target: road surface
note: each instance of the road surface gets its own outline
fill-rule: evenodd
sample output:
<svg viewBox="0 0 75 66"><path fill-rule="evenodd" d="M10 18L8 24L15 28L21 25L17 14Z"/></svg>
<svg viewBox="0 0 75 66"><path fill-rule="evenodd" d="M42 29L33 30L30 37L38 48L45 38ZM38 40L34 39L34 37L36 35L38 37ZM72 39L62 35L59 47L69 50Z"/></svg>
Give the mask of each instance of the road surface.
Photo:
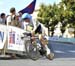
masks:
<svg viewBox="0 0 75 66"><path fill-rule="evenodd" d="M54 60L49 60L44 57L43 57L36 61L34 61L30 59L12 59L8 60L0 59L0 66L75 66L75 45L73 44L66 44L62 43L50 42L49 44L49 48L50 46L52 50L55 54L55 56Z"/></svg>

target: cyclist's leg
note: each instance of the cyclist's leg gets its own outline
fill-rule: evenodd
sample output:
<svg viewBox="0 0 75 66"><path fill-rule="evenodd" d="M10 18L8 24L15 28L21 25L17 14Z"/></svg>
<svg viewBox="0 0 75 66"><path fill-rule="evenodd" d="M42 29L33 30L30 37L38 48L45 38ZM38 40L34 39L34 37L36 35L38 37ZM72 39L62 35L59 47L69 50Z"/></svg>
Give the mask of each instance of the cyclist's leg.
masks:
<svg viewBox="0 0 75 66"><path fill-rule="evenodd" d="M43 38L45 37L42 36L42 34L39 35L39 41L40 39L42 46L43 44L43 48L44 46L46 50L46 57L51 60L54 58L54 53L52 53L47 44L49 43L45 41L47 40Z"/></svg>
<svg viewBox="0 0 75 66"><path fill-rule="evenodd" d="M40 47L45 47L44 43L45 45L44 40L42 34L42 29L41 25L38 25L34 33L37 34L38 33L40 43L42 46ZM43 51L44 50L40 51L43 52Z"/></svg>
<svg viewBox="0 0 75 66"><path fill-rule="evenodd" d="M35 31L34 33L36 34L37 32L39 35L39 39L42 45L46 50L46 54L48 59L53 59L54 55L54 54L50 52L52 51L48 48L47 44L49 43L45 42L45 40L42 34L42 29L40 24ZM43 51L42 50L42 52L43 52Z"/></svg>

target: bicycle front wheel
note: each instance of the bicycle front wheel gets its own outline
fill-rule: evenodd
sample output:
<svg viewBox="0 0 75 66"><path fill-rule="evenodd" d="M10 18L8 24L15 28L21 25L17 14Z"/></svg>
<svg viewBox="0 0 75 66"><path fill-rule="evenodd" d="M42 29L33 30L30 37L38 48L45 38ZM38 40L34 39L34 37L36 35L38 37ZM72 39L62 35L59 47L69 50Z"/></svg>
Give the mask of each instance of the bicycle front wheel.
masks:
<svg viewBox="0 0 75 66"><path fill-rule="evenodd" d="M26 50L27 54L29 57L30 58L33 60L36 60L40 58L40 54L38 49L37 46L37 45L31 43L31 41L27 41L25 45Z"/></svg>

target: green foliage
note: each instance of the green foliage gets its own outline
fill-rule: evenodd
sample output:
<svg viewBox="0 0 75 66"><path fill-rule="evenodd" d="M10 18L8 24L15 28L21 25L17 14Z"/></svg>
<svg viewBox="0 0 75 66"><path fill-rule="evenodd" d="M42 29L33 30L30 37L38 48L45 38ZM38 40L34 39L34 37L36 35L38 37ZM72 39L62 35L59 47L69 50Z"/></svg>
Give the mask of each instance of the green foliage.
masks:
<svg viewBox="0 0 75 66"><path fill-rule="evenodd" d="M62 25L61 28L62 33L64 33L65 29L67 25L67 24L72 25L70 26L75 28L75 0L61 0L63 1L58 4L53 3L55 4L53 5L49 5L41 4L40 7L38 15L38 17L41 17L37 19L47 27L49 28L50 27L52 28L48 30L51 30L53 32L55 28L55 25L59 22L61 22Z"/></svg>

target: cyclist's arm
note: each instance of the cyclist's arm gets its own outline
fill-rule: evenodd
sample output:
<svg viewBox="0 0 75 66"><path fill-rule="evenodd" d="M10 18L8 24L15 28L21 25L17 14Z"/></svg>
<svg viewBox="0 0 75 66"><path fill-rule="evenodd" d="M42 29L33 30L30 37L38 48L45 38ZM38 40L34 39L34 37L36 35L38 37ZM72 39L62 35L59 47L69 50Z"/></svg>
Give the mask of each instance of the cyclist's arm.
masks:
<svg viewBox="0 0 75 66"><path fill-rule="evenodd" d="M36 22L34 21L32 21L33 27L33 31L32 29L31 33L35 33L36 27L37 29Z"/></svg>

